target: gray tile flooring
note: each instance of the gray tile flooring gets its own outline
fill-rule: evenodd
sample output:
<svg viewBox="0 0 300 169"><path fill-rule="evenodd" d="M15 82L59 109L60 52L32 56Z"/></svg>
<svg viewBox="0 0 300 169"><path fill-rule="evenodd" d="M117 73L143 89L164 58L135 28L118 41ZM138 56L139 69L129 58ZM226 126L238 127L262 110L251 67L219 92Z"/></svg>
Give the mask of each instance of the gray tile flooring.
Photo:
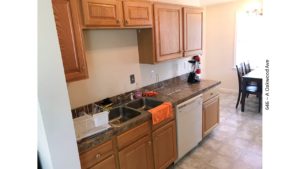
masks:
<svg viewBox="0 0 300 169"><path fill-rule="evenodd" d="M240 112L240 105L237 110L235 107L237 96L234 94L228 94L220 93L220 123L218 127L214 129L212 133L207 136L200 144L175 165L175 169L262 169L262 114L258 112L258 99L254 96L250 96L246 100L245 112Z"/></svg>

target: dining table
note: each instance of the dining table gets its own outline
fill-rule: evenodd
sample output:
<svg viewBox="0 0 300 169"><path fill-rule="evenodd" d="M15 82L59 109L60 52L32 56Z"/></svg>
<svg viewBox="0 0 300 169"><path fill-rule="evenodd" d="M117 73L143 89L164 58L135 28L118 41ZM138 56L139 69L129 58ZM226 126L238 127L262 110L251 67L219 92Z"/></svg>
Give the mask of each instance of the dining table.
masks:
<svg viewBox="0 0 300 169"><path fill-rule="evenodd" d="M262 86L263 76L263 69L261 69L257 68L242 76L242 90L241 107L241 111L244 112L246 96L246 90L247 84L252 83L254 83L253 82L257 84L257 96L260 97L259 104L259 112L261 108Z"/></svg>

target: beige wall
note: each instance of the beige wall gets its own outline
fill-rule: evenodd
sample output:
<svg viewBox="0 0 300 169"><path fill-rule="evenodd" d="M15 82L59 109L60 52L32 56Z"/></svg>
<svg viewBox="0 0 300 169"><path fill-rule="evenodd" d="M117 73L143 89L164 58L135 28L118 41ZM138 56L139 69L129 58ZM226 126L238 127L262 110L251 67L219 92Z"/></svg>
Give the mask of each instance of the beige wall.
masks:
<svg viewBox="0 0 300 169"><path fill-rule="evenodd" d="M217 80L221 80L221 87L227 89L232 90L236 90L238 86L236 77L236 73L233 68L234 64L234 54L235 20L235 13L237 6L237 2L232 2L216 5L206 7L206 43L206 60L205 64L206 68L206 77L210 79Z"/></svg>
<svg viewBox="0 0 300 169"><path fill-rule="evenodd" d="M186 73L190 71L190 66L186 61L190 58L168 61L155 65L139 64L138 48L137 43L137 35L135 29L129 29L125 30L89 30L85 31L85 41L87 53L87 62L89 74L89 79L68 83L68 89L71 107L74 108L116 95L136 89L136 87L140 87L151 84L156 82L156 75L159 75L159 81L167 79ZM182 0L178 0L174 1L170 0L158 0L161 2L166 2L190 5L199 6L199 0L192 0L188 1ZM130 84L129 79L129 74L134 74L136 79L136 84Z"/></svg>
<svg viewBox="0 0 300 169"><path fill-rule="evenodd" d="M215 5L207 6L206 9L205 25L206 32L205 36L206 54L206 60L205 64L206 72L206 78L216 80L221 80L221 87L224 91L233 92L237 92L238 88L238 84L236 72L234 68L235 64L235 29L236 13L245 10L248 6L254 2L262 3L262 0L237 0L232 2Z"/></svg>

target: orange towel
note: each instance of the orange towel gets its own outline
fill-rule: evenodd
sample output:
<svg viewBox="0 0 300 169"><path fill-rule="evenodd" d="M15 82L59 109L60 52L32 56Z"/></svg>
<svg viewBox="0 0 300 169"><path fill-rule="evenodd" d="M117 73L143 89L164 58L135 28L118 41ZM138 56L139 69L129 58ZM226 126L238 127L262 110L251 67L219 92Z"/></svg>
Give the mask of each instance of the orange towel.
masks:
<svg viewBox="0 0 300 169"><path fill-rule="evenodd" d="M162 121L171 117L173 117L173 114L172 103L168 102L164 102L164 103L152 109L148 110L152 115L152 121L153 125L160 123Z"/></svg>

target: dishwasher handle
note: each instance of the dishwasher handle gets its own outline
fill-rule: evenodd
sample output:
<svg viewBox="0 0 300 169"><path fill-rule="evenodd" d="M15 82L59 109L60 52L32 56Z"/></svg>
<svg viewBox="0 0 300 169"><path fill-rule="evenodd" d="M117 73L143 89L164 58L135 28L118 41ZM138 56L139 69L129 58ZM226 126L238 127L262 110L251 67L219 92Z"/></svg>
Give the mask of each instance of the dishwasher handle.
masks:
<svg viewBox="0 0 300 169"><path fill-rule="evenodd" d="M201 102L200 102L202 105L202 95L200 95L195 97L194 97L178 105L178 108L179 110L193 103L199 99L199 97Z"/></svg>

